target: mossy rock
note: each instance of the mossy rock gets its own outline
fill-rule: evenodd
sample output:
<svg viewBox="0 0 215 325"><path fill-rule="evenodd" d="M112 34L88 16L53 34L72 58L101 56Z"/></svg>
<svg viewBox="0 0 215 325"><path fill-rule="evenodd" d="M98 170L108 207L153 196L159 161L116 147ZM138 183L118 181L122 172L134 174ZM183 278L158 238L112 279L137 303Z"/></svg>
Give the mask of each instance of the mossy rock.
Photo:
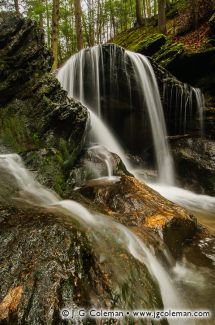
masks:
<svg viewBox="0 0 215 325"><path fill-rule="evenodd" d="M143 40L136 44L135 52L138 52L145 55L150 56L159 51L162 46L166 43L167 39L165 35L158 33L154 33L156 34L153 34L144 38Z"/></svg>
<svg viewBox="0 0 215 325"><path fill-rule="evenodd" d="M119 34L111 40L111 42L131 51L137 51L138 44L142 42L147 36L151 34L155 34L157 31L157 27L152 26L148 25L150 26L143 26L139 28L133 28L129 30L123 32Z"/></svg>
<svg viewBox="0 0 215 325"><path fill-rule="evenodd" d="M54 148L45 148L21 153L27 167L32 170L36 173L37 180L42 184L52 189L62 196L65 189L65 180L66 176L63 167L64 158L62 153L58 150Z"/></svg>
<svg viewBox="0 0 215 325"><path fill-rule="evenodd" d="M169 41L165 43L157 53L153 55L153 58L160 64L166 68L167 68L173 63L181 57L182 57L185 52L185 49L183 44L179 43L171 43L171 41Z"/></svg>

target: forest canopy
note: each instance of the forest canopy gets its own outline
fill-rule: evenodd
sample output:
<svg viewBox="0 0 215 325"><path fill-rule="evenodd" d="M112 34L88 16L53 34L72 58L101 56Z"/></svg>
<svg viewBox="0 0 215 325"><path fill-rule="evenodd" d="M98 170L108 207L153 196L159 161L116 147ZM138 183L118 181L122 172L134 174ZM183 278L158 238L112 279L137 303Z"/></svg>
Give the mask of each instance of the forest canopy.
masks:
<svg viewBox="0 0 215 325"><path fill-rule="evenodd" d="M166 26L166 13L168 12L169 17L174 16L177 12L185 7L189 7L189 13L192 23L196 27L201 17L201 13L205 11L213 11L213 0L112 0L0 0L0 7L1 11L14 11L37 21L45 33L45 38L48 48L52 49L54 60L53 70L55 69L63 62L74 53L83 48L92 46L110 41L118 34L126 30L146 25L157 26L158 31L164 34L168 33Z"/></svg>

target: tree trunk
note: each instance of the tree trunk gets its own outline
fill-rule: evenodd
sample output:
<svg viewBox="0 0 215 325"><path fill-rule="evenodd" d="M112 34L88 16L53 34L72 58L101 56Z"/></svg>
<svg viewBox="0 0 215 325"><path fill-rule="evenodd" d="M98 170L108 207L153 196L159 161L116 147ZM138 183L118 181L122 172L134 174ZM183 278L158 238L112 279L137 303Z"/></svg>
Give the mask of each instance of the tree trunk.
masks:
<svg viewBox="0 0 215 325"><path fill-rule="evenodd" d="M48 0L46 0L45 4L46 8L46 16L47 32L47 37L48 47L50 50L51 45L50 34L50 20L49 11Z"/></svg>
<svg viewBox="0 0 215 325"><path fill-rule="evenodd" d="M14 0L14 4L16 12L17 13L19 14L19 5L18 0Z"/></svg>
<svg viewBox="0 0 215 325"><path fill-rule="evenodd" d="M157 0L154 0L154 16L157 15Z"/></svg>
<svg viewBox="0 0 215 325"><path fill-rule="evenodd" d="M192 25L193 25L192 27L196 29L198 27L199 23L199 6L198 1L194 0L189 0L190 5L191 9L190 11L191 13Z"/></svg>
<svg viewBox="0 0 215 325"><path fill-rule="evenodd" d="M151 1L149 0L147 0L146 3L147 14L147 18L150 18L151 16Z"/></svg>
<svg viewBox="0 0 215 325"><path fill-rule="evenodd" d="M77 49L80 51L83 47L83 43L82 26L81 19L82 13L80 0L74 0L75 16L76 33L77 41Z"/></svg>
<svg viewBox="0 0 215 325"><path fill-rule="evenodd" d="M158 0L158 23L159 31L164 34L168 33L167 32L166 27L166 0Z"/></svg>
<svg viewBox="0 0 215 325"><path fill-rule="evenodd" d="M51 44L52 52L54 60L52 68L52 71L58 68L58 56L59 38L59 0L53 0L52 17L52 27Z"/></svg>
<svg viewBox="0 0 215 325"><path fill-rule="evenodd" d="M41 11L39 14L39 23L41 28L43 29L43 14ZM39 0L40 5L43 6L43 0Z"/></svg>
<svg viewBox="0 0 215 325"><path fill-rule="evenodd" d="M141 26L142 26L144 22L141 12L141 7L140 0L136 0L136 20L138 25Z"/></svg>

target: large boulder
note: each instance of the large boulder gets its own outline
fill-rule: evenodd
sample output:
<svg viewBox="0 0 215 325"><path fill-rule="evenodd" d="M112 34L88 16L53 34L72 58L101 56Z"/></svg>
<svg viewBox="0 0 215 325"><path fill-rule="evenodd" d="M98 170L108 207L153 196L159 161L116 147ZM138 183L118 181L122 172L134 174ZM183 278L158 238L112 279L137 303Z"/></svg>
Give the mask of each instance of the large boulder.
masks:
<svg viewBox="0 0 215 325"><path fill-rule="evenodd" d="M79 154L83 147L87 130L88 113L86 108L76 101L68 98L66 92L61 87L54 75L50 73L52 59L50 53L45 47L43 34L35 22L13 14L0 14L0 40L1 48L0 53L1 57L0 72L0 136L3 143L11 147L12 150L21 153L25 152L22 157L27 157L28 163L33 162L32 167L34 170L37 159L37 164L43 166L43 177L47 173L47 177L51 186L61 194L64 187L64 179L74 164ZM46 158L46 164L52 165L53 174L51 175L44 163L44 150L55 152L54 155L48 154ZM30 151L32 153L25 154Z"/></svg>
<svg viewBox="0 0 215 325"><path fill-rule="evenodd" d="M7 207L0 205L0 252L1 256L0 319L0 324L30 324L34 325L45 324L64 324L60 311L62 308L85 309L95 308L126 309L134 308L147 309L163 309L158 287L145 266L129 255L127 251L118 245L112 238L107 251L102 251L105 241L105 236L102 243L93 242L91 234L93 230L83 228L71 217L65 215L55 208L49 209ZM90 319L90 324L96 324L95 320ZM73 324L73 320L67 320L68 324ZM164 320L158 324L167 324ZM152 320L146 324L152 324Z"/></svg>
<svg viewBox="0 0 215 325"><path fill-rule="evenodd" d="M15 97L19 96L20 94L22 98L24 93L28 95L30 89L26 87L26 83L33 79L33 77L41 77L45 72L50 71L52 62L52 57L49 51L45 47L44 36L36 22L22 17L18 15L9 13L1 13L0 18L0 54L1 58L0 65L0 104L5 103Z"/></svg>
<svg viewBox="0 0 215 325"><path fill-rule="evenodd" d="M111 216L121 223L129 227L145 239L145 229L147 233L153 232L157 234L167 246L175 258L181 254L183 246L187 240L192 238L197 231L198 227L195 218L182 208L165 199L156 192L146 185L142 183L133 177L127 176L122 176L118 182L89 182L84 186L74 192L73 197L90 206L95 209Z"/></svg>

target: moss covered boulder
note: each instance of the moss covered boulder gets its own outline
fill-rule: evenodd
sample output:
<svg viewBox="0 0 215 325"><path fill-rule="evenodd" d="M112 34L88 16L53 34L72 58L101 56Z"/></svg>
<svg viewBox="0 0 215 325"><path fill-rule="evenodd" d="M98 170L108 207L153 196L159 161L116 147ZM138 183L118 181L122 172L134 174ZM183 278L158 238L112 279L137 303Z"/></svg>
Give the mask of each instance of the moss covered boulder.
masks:
<svg viewBox="0 0 215 325"><path fill-rule="evenodd" d="M154 33L156 34L153 34L143 38L143 39L138 41L133 48L134 51L145 55L150 56L159 51L162 46L166 43L167 39L165 35L158 33Z"/></svg>
<svg viewBox="0 0 215 325"><path fill-rule="evenodd" d="M171 69L171 65L175 65L173 64L182 57L185 51L183 44L178 43L166 42L157 52L157 53L153 55L153 58L160 64L166 68Z"/></svg>

